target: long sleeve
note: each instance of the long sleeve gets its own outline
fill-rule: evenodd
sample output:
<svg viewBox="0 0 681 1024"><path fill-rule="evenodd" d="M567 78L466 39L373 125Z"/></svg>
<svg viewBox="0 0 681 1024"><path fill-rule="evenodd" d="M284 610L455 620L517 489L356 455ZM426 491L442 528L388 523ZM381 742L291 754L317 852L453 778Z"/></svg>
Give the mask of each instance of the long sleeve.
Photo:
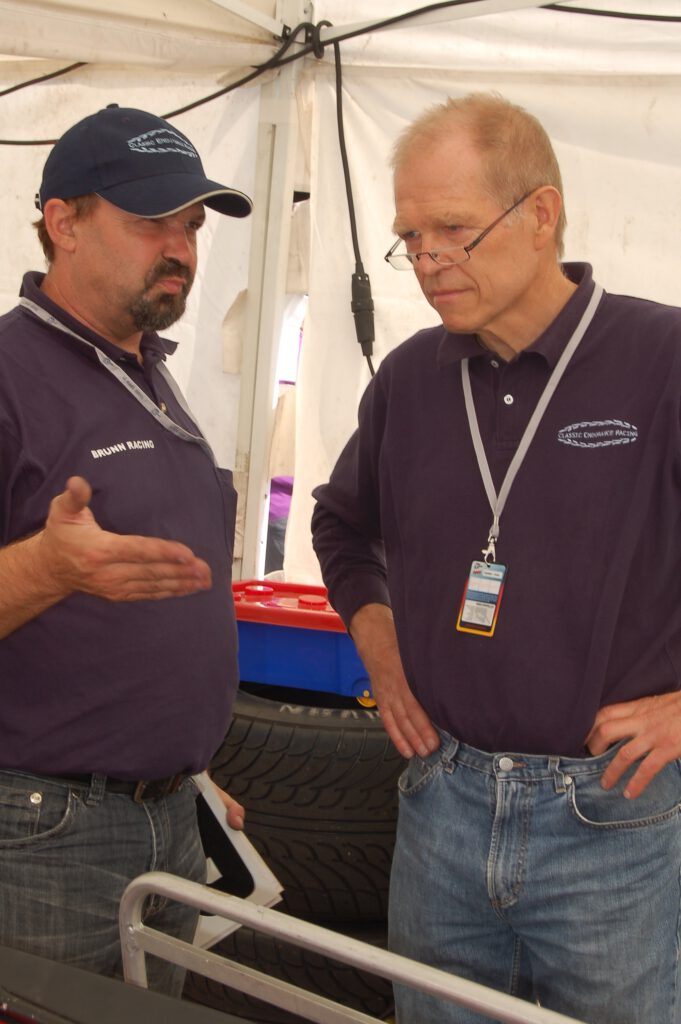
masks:
<svg viewBox="0 0 681 1024"><path fill-rule="evenodd" d="M390 605L380 521L380 505L378 475L384 404L379 384L374 380L369 386L360 404L359 425L337 461L328 483L316 488L313 493L317 503L312 518L313 547L318 557L330 600L347 626L355 612L362 606L371 603Z"/></svg>

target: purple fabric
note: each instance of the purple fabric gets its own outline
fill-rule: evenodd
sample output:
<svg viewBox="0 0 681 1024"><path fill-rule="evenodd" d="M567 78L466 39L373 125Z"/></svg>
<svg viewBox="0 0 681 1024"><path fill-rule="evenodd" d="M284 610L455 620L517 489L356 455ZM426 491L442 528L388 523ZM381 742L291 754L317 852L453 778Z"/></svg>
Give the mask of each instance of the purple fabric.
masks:
<svg viewBox="0 0 681 1024"><path fill-rule="evenodd" d="M91 349L18 307L0 319L0 543L5 544L42 528L51 498L61 492L69 475L82 475L93 485L92 511L102 528L124 534L143 534L182 541L212 566L213 588L200 594L155 602L111 603L81 593L70 596L0 642L0 676L2 684L0 767L62 775L98 771L124 778L153 778L204 768L226 733L237 681L236 628L230 582L236 498L229 470L217 470L199 445L173 437L100 364ZM26 275L23 293L112 356L155 402L165 401L170 417L194 434L198 432L154 366L173 345L151 335L143 339L145 366L74 321L39 292L40 275Z"/></svg>
<svg viewBox="0 0 681 1024"><path fill-rule="evenodd" d="M347 624L356 610L372 600L392 604L407 679L434 722L458 738L482 750L583 755L586 734L600 705L679 689L681 666L681 310L643 300L607 294L557 389L515 481L502 517L497 559L509 567L496 633L491 639L456 632L455 624L469 567L485 545L491 517L465 414L460 361L469 355L472 389L485 448L497 490L552 368L582 314L594 287L589 266L574 263L565 269L580 287L539 340L508 365L481 348L473 336L452 336L442 327L423 330L385 357L360 404L359 428L341 455L328 484L315 489L314 542L332 601Z"/></svg>
<svg viewBox="0 0 681 1024"><path fill-rule="evenodd" d="M291 502L293 483L293 477L287 476L281 476L272 478L270 489L269 516L269 521L271 522L288 516Z"/></svg>

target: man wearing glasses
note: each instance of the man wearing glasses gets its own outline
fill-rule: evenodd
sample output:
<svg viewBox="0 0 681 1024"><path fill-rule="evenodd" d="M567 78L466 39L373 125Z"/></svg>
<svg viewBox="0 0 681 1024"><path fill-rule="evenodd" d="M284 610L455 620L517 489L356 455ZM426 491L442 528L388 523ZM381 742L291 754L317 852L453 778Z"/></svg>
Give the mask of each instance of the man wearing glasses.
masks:
<svg viewBox="0 0 681 1024"><path fill-rule="evenodd" d="M681 860L681 592L678 515L681 481L681 311L601 290L586 264L561 264L565 223L560 172L548 136L535 118L496 95L474 94L430 109L404 132L394 149L395 243L384 257L394 268L412 270L443 325L421 331L387 355L360 405L359 424L326 484L315 491L314 542L329 591L365 662L386 729L409 764L400 782L400 816L391 884L390 942L395 951L593 1024L680 1022L678 948ZM478 1024L482 1016L400 986L396 994L399 1024Z"/></svg>

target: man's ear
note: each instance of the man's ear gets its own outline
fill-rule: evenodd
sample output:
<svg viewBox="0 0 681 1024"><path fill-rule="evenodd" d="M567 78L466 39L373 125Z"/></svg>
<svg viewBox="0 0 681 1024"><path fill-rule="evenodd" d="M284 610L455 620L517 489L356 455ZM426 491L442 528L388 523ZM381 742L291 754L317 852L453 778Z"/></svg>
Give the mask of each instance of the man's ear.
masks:
<svg viewBox="0 0 681 1024"><path fill-rule="evenodd" d="M554 238L562 205L562 197L556 188L552 186L544 186L533 193L530 200L532 204L531 211L536 220L535 235L535 249L542 250Z"/></svg>
<svg viewBox="0 0 681 1024"><path fill-rule="evenodd" d="M74 224L77 218L73 206L63 200L54 198L47 201L44 208L43 213L46 229L55 247L68 252L74 252L76 244L76 239L74 231Z"/></svg>

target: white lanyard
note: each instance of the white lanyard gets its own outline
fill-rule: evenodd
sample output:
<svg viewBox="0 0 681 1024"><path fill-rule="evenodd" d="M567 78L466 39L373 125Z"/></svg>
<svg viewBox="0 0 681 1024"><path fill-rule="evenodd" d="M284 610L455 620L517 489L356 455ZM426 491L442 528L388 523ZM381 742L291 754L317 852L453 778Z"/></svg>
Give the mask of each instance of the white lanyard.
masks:
<svg viewBox="0 0 681 1024"><path fill-rule="evenodd" d="M217 464L212 448L206 439L200 435L195 435L183 429L157 407L154 403L120 366L90 341L67 327L40 306L25 297L20 297L19 303L44 322L66 334L70 335L94 350L101 365L119 381L144 408L148 413L154 417L163 428L182 440L199 444L209 456L215 465ZM158 371L167 383L179 405L193 422L194 418L172 376L163 362L159 361L156 365Z"/></svg>
<svg viewBox="0 0 681 1024"><path fill-rule="evenodd" d="M487 546L482 552L486 562L496 560L495 544L500 534L500 519L512 485L550 400L571 358L589 326L603 294L603 289L596 284L591 298L578 324L555 367L534 410L507 471L498 495L495 490L478 423L473 399L467 358L461 362L462 382L470 431L482 479L493 516L493 521L489 532Z"/></svg>

